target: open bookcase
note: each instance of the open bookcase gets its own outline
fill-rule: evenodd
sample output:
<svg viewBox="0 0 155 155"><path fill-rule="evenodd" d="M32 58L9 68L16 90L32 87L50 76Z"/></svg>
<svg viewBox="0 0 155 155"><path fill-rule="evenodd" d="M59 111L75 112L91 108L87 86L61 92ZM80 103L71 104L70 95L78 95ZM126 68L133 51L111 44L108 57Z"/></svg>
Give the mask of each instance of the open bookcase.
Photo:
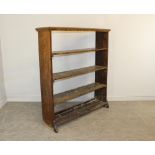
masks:
<svg viewBox="0 0 155 155"><path fill-rule="evenodd" d="M42 110L43 120L49 125L54 128L54 132L58 132L58 127L63 124L75 119L99 108L104 107L108 108L109 106L107 99L107 81L108 59L108 35L109 29L84 28L60 27L43 27L35 29L38 31L39 46L39 50L40 72L41 94L42 100ZM60 51L52 51L52 31L71 31L86 32L90 31L91 32L95 32L96 36L95 42L96 46L95 48L80 49ZM89 52L95 52L95 66L91 66L83 68L61 72L53 73L53 68L52 57L57 56L64 56L76 54L82 54ZM78 76L89 73L95 72L95 79L94 83L80 87L64 92L57 94L53 94L53 86L54 82L61 79L61 80ZM73 105L68 108L62 109L58 111L55 110L57 105L68 104L67 101L81 96L89 93L94 91L94 98L85 102Z"/></svg>

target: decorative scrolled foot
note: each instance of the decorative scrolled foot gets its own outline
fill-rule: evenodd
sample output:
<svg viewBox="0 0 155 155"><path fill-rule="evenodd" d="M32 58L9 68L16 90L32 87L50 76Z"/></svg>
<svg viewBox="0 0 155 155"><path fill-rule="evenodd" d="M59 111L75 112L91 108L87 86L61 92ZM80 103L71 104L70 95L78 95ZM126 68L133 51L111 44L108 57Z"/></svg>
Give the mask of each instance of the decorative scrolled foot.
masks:
<svg viewBox="0 0 155 155"><path fill-rule="evenodd" d="M55 133L58 133L58 128L56 124L54 122L53 124L53 128Z"/></svg>
<svg viewBox="0 0 155 155"><path fill-rule="evenodd" d="M105 108L109 108L109 104L108 103L104 105Z"/></svg>
<svg viewBox="0 0 155 155"><path fill-rule="evenodd" d="M54 132L57 133L58 133L58 128L56 127L52 127L54 128Z"/></svg>

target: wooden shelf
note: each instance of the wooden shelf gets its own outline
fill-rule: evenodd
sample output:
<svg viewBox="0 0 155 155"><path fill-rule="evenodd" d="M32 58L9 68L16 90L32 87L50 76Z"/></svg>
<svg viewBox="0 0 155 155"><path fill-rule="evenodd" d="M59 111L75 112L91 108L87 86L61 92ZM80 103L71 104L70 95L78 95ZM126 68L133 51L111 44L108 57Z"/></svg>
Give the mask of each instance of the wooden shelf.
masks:
<svg viewBox="0 0 155 155"><path fill-rule="evenodd" d="M65 79L70 78L84 74L87 74L88 73L97 71L102 70L108 68L104 66L90 66L88 67L78 69L74 69L74 70L67 71L56 73L53 74L53 80Z"/></svg>
<svg viewBox="0 0 155 155"><path fill-rule="evenodd" d="M86 94L96 90L99 89L106 87L106 85L104 84L97 83L93 83L88 85L80 87L79 87L75 89L74 89L64 92L54 95L54 104L57 104L62 103L69 100L73 99Z"/></svg>
<svg viewBox="0 0 155 155"><path fill-rule="evenodd" d="M111 30L109 29L92 28L85 28L71 27L40 27L35 29L38 31L42 31L46 30L53 31L83 31L98 32L108 32Z"/></svg>
<svg viewBox="0 0 155 155"><path fill-rule="evenodd" d="M71 101L73 102L70 101L68 102L64 102L60 104L56 104L54 107L54 112L55 114L67 109L73 107L73 106L81 104L81 102L77 101Z"/></svg>
<svg viewBox="0 0 155 155"><path fill-rule="evenodd" d="M89 113L100 108L106 106L104 107L109 107L107 102L103 102L94 98L95 99L92 99L83 103L77 104L79 105L74 105L74 106L64 110L60 111L55 114L55 127L59 127L58 126L71 121L72 120L79 118L79 117Z"/></svg>
<svg viewBox="0 0 155 155"><path fill-rule="evenodd" d="M95 48L87 48L85 49L80 49L70 50L58 51L54 51L52 52L52 56L62 56L67 55L80 54L92 52L101 52L107 50L107 48L97 48L99 49Z"/></svg>

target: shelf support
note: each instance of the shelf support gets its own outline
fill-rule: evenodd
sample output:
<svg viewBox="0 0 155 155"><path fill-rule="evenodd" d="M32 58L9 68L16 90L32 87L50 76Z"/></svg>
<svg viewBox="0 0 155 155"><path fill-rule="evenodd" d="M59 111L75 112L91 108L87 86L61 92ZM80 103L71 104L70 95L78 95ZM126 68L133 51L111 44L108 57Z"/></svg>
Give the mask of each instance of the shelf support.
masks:
<svg viewBox="0 0 155 155"><path fill-rule="evenodd" d="M95 65L104 66L106 66L108 70L108 32L96 32L96 48L106 48L107 50L103 52L104 51L100 52L96 52L95 55ZM95 82L99 82L100 83L108 85L107 84L107 70L99 70L101 71L95 72ZM103 89L95 90L95 98L96 98L104 102L107 102L108 104L107 99L107 88L101 88ZM108 108L108 105L107 106Z"/></svg>
<svg viewBox="0 0 155 155"><path fill-rule="evenodd" d="M53 90L53 86L52 65L51 54L52 56L51 49L52 47L51 36L52 35L50 30L46 29L44 30L38 31L39 49L39 53L40 71L41 91L41 93L42 99L41 97L42 103L42 111L43 119L49 126L53 126L54 114Z"/></svg>

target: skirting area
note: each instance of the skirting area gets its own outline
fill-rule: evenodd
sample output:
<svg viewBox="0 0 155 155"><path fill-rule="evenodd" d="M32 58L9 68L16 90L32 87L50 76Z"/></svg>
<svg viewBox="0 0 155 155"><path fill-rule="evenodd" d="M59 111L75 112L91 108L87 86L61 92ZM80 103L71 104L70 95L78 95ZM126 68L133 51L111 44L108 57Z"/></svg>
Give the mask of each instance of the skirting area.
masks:
<svg viewBox="0 0 155 155"><path fill-rule="evenodd" d="M110 108L108 109L106 108L100 109L87 115L69 123L64 125L59 128L59 133L54 133L53 129L49 128L42 120L41 115L41 103L20 103L22 102L14 103L7 103L0 111L0 140L155 140L155 101L149 101L143 102L137 101L135 102L110 102Z"/></svg>

